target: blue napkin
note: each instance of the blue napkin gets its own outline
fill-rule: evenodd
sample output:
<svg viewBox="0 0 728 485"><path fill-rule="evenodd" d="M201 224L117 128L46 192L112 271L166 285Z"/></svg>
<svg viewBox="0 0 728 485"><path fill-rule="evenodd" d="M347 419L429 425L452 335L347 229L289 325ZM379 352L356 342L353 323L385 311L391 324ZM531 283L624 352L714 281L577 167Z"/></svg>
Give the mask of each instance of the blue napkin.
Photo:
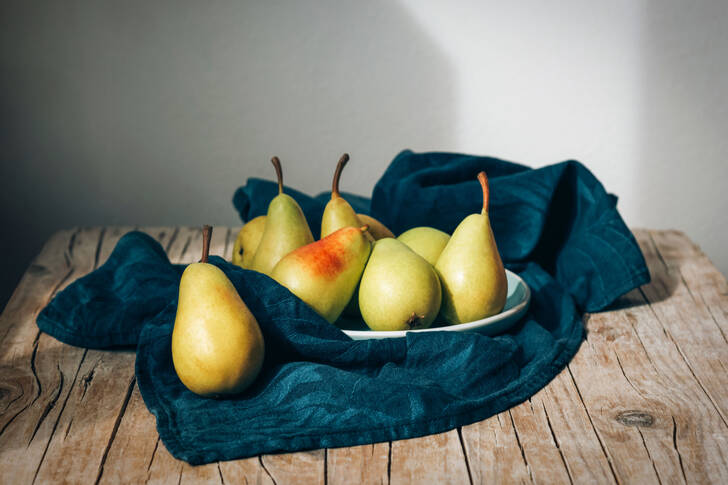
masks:
<svg viewBox="0 0 728 485"><path fill-rule="evenodd" d="M450 232L465 215L481 210L481 191L474 175L485 169L491 181L491 220L505 265L520 274L532 289L532 301L527 316L509 332L495 337L451 332L411 333L400 339L354 341L314 313L307 305L265 275L240 269L215 256L209 260L225 272L260 323L267 347L263 370L253 386L240 395L229 399L205 399L186 391L172 367L170 343L182 266L170 264L161 246L146 234L134 232L123 237L106 263L56 296L37 318L40 329L65 342L83 347L106 348L137 345L136 374L142 397L157 420L158 431L168 450L176 457L197 464L274 452L353 445L428 435L479 421L528 399L558 374L574 355L583 339L582 310L599 311L625 292L650 280L637 244L616 210L616 198L608 194L592 174L577 162L566 162L536 170L491 158L439 153L416 154L406 150L396 157L374 189L372 200L345 195L357 211L372 214L398 234L411 226L430 225ZM274 183L253 179L235 193L234 202L244 221L263 213L277 189ZM316 235L327 193L313 197L287 189L300 203Z"/></svg>

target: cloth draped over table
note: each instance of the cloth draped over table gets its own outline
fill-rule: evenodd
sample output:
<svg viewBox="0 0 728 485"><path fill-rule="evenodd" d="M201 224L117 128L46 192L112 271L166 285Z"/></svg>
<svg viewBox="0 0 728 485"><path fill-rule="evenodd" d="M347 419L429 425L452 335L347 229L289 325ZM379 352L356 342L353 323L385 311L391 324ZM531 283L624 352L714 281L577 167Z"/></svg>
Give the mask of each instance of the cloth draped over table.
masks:
<svg viewBox="0 0 728 485"><path fill-rule="evenodd" d="M639 246L616 210L616 200L584 166L574 160L536 169L492 158L446 153L415 153L405 150L395 158L374 188L371 199L343 194L357 212L373 215L396 233L425 224L451 233L464 216L480 211L483 197L475 174L484 169L490 178L491 200L489 213L499 250L507 267L524 278L533 293L528 314L511 330L495 337L455 332L408 333L405 338L353 341L268 276L239 268L215 256L209 260L225 272L257 319L265 337L266 355L262 371L253 386L240 395L225 399L200 398L186 389L177 378L171 360L171 334L176 311L179 280L184 267L170 263L162 247L145 233L133 232L122 237L105 265L68 286L40 313L37 322L41 330L71 345L101 349L136 347L136 376L143 399L157 419L157 429L168 450L176 457L194 464L252 456L262 453L345 446L408 438L440 432L487 418L529 398L558 374L575 354L583 338L582 311L600 311L624 293L650 280ZM278 190L275 182L251 178L234 195L234 204L244 221L263 214ZM320 232L320 220L329 192L314 197L286 188L301 206L315 235Z"/></svg>

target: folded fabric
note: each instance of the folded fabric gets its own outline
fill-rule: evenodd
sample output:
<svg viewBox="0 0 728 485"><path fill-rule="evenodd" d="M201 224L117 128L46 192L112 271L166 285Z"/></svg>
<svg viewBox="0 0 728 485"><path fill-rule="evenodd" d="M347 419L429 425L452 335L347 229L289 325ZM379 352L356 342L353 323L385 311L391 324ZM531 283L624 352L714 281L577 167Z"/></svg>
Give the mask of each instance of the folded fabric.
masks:
<svg viewBox="0 0 728 485"><path fill-rule="evenodd" d="M172 455L194 464L252 456L262 453L353 445L413 437L440 432L481 420L526 400L558 374L576 352L583 337L580 309L599 310L623 293L650 280L640 250L615 208L616 198L608 194L586 168L573 161L536 170L493 159L452 154L417 154L407 151L397 156L376 186L371 200L345 195L357 211L373 214L397 233L417 225L428 225L451 231L463 216L479 210L481 196L474 174L486 169L491 180L491 217L498 244L507 266L521 275L533 291L528 315L507 333L495 337L455 332L408 333L406 338L353 341L283 287L265 275L241 269L213 256L209 261L224 270L261 325L266 345L266 356L262 372L252 387L237 397L211 400L194 395L181 384L172 366L170 343L182 266L171 264L156 240L136 231L123 237L104 266L75 282L55 297L37 318L40 329L72 345L100 348L137 345L136 374L142 397L157 420L159 435ZM235 194L234 201L244 220L261 215L278 189L270 182L252 179ZM313 197L287 189L300 203L316 235L327 193Z"/></svg>

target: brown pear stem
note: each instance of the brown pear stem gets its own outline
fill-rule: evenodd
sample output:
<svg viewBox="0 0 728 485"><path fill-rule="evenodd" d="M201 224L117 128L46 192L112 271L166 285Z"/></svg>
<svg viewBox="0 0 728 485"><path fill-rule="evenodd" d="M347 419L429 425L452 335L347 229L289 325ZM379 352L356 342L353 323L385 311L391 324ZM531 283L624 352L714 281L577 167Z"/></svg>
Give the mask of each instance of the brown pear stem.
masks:
<svg viewBox="0 0 728 485"><path fill-rule="evenodd" d="M477 177L480 183L482 188L483 198L483 211L487 213L489 205L489 184L488 179L485 172L481 171Z"/></svg>
<svg viewBox="0 0 728 485"><path fill-rule="evenodd" d="M339 183L340 177L344 167L350 159L348 153L344 153L339 160L334 174L332 186L332 198L340 197L339 188Z"/></svg>
<svg viewBox="0 0 728 485"><path fill-rule="evenodd" d="M282 169L280 161L277 156L273 156L271 161L276 171L278 182L278 186L279 194L283 194L283 182Z"/></svg>
<svg viewBox="0 0 728 485"><path fill-rule="evenodd" d="M366 232L369 228L369 225L367 224L364 225L359 228L359 229L362 233Z"/></svg>
<svg viewBox="0 0 728 485"><path fill-rule="evenodd" d="M203 234L202 235L203 239L202 252L202 257L200 262L204 263L208 262L209 251L212 232L212 226L208 225L204 225L202 230Z"/></svg>

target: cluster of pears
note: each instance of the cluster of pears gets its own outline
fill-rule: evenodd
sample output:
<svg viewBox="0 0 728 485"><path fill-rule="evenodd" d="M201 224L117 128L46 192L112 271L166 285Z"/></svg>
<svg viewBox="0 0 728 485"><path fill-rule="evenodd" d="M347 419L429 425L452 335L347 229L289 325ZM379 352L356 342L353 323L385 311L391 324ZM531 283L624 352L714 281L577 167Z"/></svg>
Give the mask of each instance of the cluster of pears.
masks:
<svg viewBox="0 0 728 485"><path fill-rule="evenodd" d="M489 190L484 171L477 175L483 189L483 208L480 214L472 214L462 221L452 236L431 227L413 228L397 237L379 221L364 214L358 214L339 193L339 179L350 157L345 153L338 161L332 183L331 200L326 204L321 223L321 240L314 241L303 212L294 199L284 193L281 165L276 156L272 160L278 179L279 194L270 202L267 215L254 218L243 227L237 237L233 253L233 264L269 275L300 298L330 323L336 323L340 316L361 317L372 330L406 330L430 327L439 314L448 325L481 319L501 311L505 302L507 286L505 273L491 229L488 214Z"/></svg>
<svg viewBox="0 0 728 485"><path fill-rule="evenodd" d="M293 198L284 193L281 163L276 156L272 160L278 179L278 194L269 204L267 215L250 220L240 231L233 251L233 263L268 275L286 287L330 323L336 323L342 314L361 317L372 330L390 331L428 328L439 314L447 324L456 324L480 319L500 312L505 303L507 286L506 276L492 232L488 215L489 189L485 172L478 174L483 194L483 207L480 213L467 216L450 235L430 227L415 227L397 237L376 219L355 212L339 191L339 178L349 158L345 153L338 162L334 175L331 197L322 215L320 240L315 241L302 210ZM223 271L207 262L212 228L204 226L202 261L187 266L180 280L177 312L172 335L172 359L178 377L187 388L201 396L221 396L242 392L254 381L261 369L265 352L264 340L258 322Z"/></svg>

